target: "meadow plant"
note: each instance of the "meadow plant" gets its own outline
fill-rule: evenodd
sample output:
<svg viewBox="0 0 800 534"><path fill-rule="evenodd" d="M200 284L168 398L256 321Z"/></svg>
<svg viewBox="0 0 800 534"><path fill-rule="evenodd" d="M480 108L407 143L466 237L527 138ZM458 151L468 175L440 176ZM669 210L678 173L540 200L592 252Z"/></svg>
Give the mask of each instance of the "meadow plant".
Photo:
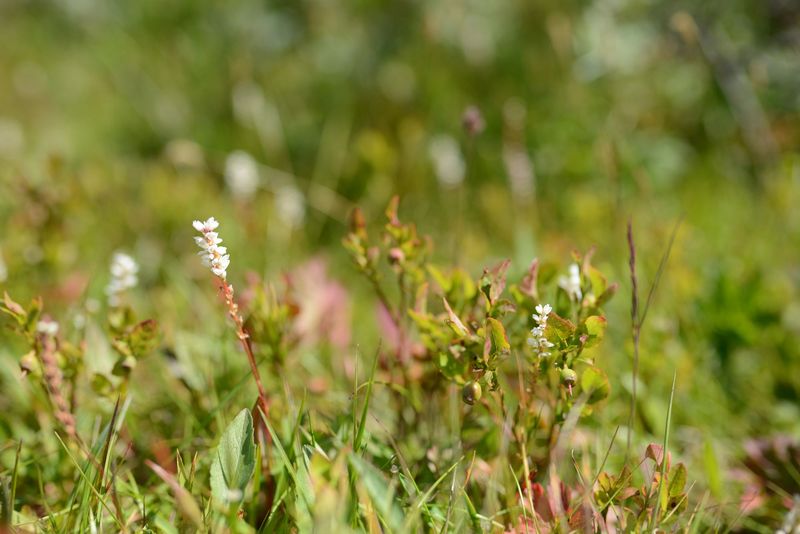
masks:
<svg viewBox="0 0 800 534"><path fill-rule="evenodd" d="M216 434L214 451L185 454L199 443L186 441L174 457L160 445L143 464L165 486L151 502L151 516L139 511L140 484L153 484L134 466L123 484L116 474L137 437L125 435L123 423L138 363L162 342L155 319L140 321L124 297L138 282L136 261L124 254L114 255L108 287L107 339L117 359L110 372L87 371L85 341L73 344L52 319L43 315L41 299L25 308L6 295L3 306L30 349L19 363L25 375L37 380L47 401L66 458L82 469L78 478L64 477L63 499L69 494L81 511L63 518L46 516L52 527L85 531L111 525L119 531L151 528L149 522L167 509L179 532L379 531L634 532L688 525L688 469L668 452L669 415L664 445L650 444L639 462L607 466L586 443L612 389L603 367L607 322L603 308L618 290L592 262L594 251L573 254L566 268L535 258L526 269L514 270L509 260L499 261L473 277L466 269L436 264L433 241L399 218L397 198L388 205L385 224L374 233L359 209L353 213L350 231L342 242L374 294L381 340L367 377L349 366L349 291L330 277L319 259L284 275L283 289L250 273L239 301L229 280L230 257L214 217L192 223L203 263L208 267L245 354L259 395L253 409L245 408ZM308 355L324 354L347 369L341 375L354 383L348 411L337 411L313 396L332 386L310 373L299 407L291 383L304 373ZM78 415L92 405L85 388L114 405L104 429L90 431ZM194 404L208 405L206 393L186 380ZM270 366L263 382L256 353ZM171 347L162 345L161 352L170 358Z"/></svg>
<svg viewBox="0 0 800 534"><path fill-rule="evenodd" d="M268 413L269 406L268 397L262 381L249 336L244 327L244 321L239 310L239 306L234 297L234 286L227 282L227 269L230 264L230 257L225 246L220 246L222 240L216 230L220 224L213 216L204 221L194 220L192 226L202 235L194 238L197 246L202 250L198 253L201 257L203 262L211 271L215 278L219 292L225 304L228 315L233 322L236 330L236 334L247 356L251 371L258 390L258 405L264 414Z"/></svg>

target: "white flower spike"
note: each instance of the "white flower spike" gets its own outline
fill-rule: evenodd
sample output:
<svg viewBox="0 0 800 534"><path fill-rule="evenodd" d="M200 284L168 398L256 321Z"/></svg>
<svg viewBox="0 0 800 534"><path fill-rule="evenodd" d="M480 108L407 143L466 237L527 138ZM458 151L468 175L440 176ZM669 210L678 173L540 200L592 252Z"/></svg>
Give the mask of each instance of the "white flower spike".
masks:
<svg viewBox="0 0 800 534"><path fill-rule="evenodd" d="M225 246L220 246L222 240L215 231L220 225L215 218L212 217L204 221L193 220L193 227L203 235L195 237L195 241L201 250L199 254L202 258L204 263L217 278L220 294L226 305L228 314L236 327L236 333L246 353L259 394L259 405L264 414L269 413L269 403L267 394L262 383L257 363L249 340L249 336L244 327L244 321L239 312L239 307L234 297L234 290L233 285L227 282L227 269L230 264L230 257Z"/></svg>
<svg viewBox="0 0 800 534"><path fill-rule="evenodd" d="M559 286L564 289L571 299L579 303L583 297L581 287L581 279L580 266L576 263L570 264L568 276L561 276L559 280Z"/></svg>
<svg viewBox="0 0 800 534"><path fill-rule="evenodd" d="M109 305L113 307L119 306L122 294L129 289L135 287L138 283L138 273L139 267L136 261L130 256L122 252L118 252L113 255L111 263L110 270L112 277L106 289Z"/></svg>
<svg viewBox="0 0 800 534"><path fill-rule="evenodd" d="M555 345L549 342L545 336L545 332L549 315L552 311L552 307L548 304L538 304L535 309L536 313L532 315L536 325L532 330L527 342L532 347L535 354L540 357L545 357L550 356L550 349Z"/></svg>
<svg viewBox="0 0 800 534"><path fill-rule="evenodd" d="M59 330L59 324L55 321L48 319L44 319L37 322L36 328L37 332L43 334L47 336L55 337Z"/></svg>
<svg viewBox="0 0 800 534"><path fill-rule="evenodd" d="M213 217L201 222L197 220L193 221L193 227L203 235L199 237L195 237L195 242L201 250L198 254L202 257L204 265L208 266L214 275L223 280L227 278L227 269L230 263L230 257L227 253L227 248L219 245L222 241L217 232L213 231L219 227L219 222Z"/></svg>

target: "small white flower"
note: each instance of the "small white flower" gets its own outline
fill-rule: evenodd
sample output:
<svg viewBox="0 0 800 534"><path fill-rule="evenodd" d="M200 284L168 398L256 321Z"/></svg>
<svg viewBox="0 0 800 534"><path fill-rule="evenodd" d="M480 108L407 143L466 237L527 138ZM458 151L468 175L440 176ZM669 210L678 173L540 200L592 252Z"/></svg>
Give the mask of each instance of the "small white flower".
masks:
<svg viewBox="0 0 800 534"><path fill-rule="evenodd" d="M112 277L105 291L108 297L109 306L119 306L122 294L126 291L134 287L138 284L138 273L139 267L136 261L130 255L120 252L113 254L110 269Z"/></svg>
<svg viewBox="0 0 800 534"><path fill-rule="evenodd" d="M285 185L278 188L275 193L275 206L278 217L288 226L294 228L301 226L305 217L305 198L303 194L299 189L292 185Z"/></svg>
<svg viewBox="0 0 800 534"><path fill-rule="evenodd" d="M59 328L59 324L55 321L47 319L44 319L37 322L36 329L39 333L50 336L56 336L58 332Z"/></svg>
<svg viewBox="0 0 800 534"><path fill-rule="evenodd" d="M240 489L236 488L227 488L223 498L227 502L232 503L241 501L243 493Z"/></svg>
<svg viewBox="0 0 800 534"><path fill-rule="evenodd" d="M8 277L8 273L7 266L3 258L1 250L0 253L0 282L4 282L6 281Z"/></svg>
<svg viewBox="0 0 800 534"><path fill-rule="evenodd" d="M580 266L576 263L572 263L569 268L569 272L568 276L561 276L559 279L559 286L564 289L571 299L577 302L580 302L582 298Z"/></svg>
<svg viewBox="0 0 800 534"><path fill-rule="evenodd" d="M211 217L205 221L194 220L192 224L196 230L205 234L211 232L219 226L219 222L213 217ZM215 236L217 234L212 234Z"/></svg>
<svg viewBox="0 0 800 534"><path fill-rule="evenodd" d="M227 269L230 263L230 257L227 253L227 248L219 245L223 241L214 230L220 225L215 218L212 217L203 222L196 220L193 223L193 227L204 235L195 238L195 242L201 250L198 254L201 256L204 265L210 268L213 274L221 279L225 280L227 275Z"/></svg>
<svg viewBox="0 0 800 534"><path fill-rule="evenodd" d="M233 151L226 159L225 166L225 180L227 185L234 197L242 199L246 199L252 197L259 185L259 176L258 165L255 159L248 153L241 150Z"/></svg>
<svg viewBox="0 0 800 534"><path fill-rule="evenodd" d="M436 177L442 186L446 188L452 188L458 186L463 182L466 172L466 165L459 144L453 137L445 135L439 135L431 139L428 149L429 156L433 164Z"/></svg>
<svg viewBox="0 0 800 534"><path fill-rule="evenodd" d="M528 345L532 347L535 354L540 357L546 357L551 355L550 350L555 345L548 341L545 335L548 317L552 311L552 307L548 304L538 304L535 309L536 313L531 316L537 324L531 331L530 335L527 341Z"/></svg>

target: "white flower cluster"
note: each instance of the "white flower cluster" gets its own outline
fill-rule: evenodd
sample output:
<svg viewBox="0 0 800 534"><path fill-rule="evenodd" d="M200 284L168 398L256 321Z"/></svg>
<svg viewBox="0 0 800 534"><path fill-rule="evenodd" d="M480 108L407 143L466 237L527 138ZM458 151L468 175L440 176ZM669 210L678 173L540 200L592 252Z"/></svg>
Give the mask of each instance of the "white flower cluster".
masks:
<svg viewBox="0 0 800 534"><path fill-rule="evenodd" d="M572 263L569 268L569 272L568 276L562 276L559 280L559 286L566 291L570 298L575 301L580 302L582 298L581 283L581 277L580 268L577 263Z"/></svg>
<svg viewBox="0 0 800 534"><path fill-rule="evenodd" d="M108 297L108 302L110 306L118 306L120 303L120 297L125 291L136 286L138 282L138 273L139 267L136 261L130 256L122 252L118 252L113 255L111 263L110 270L112 277L105 291Z"/></svg>
<svg viewBox="0 0 800 534"><path fill-rule="evenodd" d="M535 309L536 313L532 316L537 325L532 329L529 337L527 341L529 345L533 348L535 354L540 357L546 357L550 355L549 349L553 347L553 343L549 342L545 336L545 331L549 314L552 312L552 307L548 304L538 304Z"/></svg>
<svg viewBox="0 0 800 534"><path fill-rule="evenodd" d="M258 164L254 158L248 153L244 151L238 150L233 152L226 158L224 175L226 184L234 197L241 199L248 199L252 197L258 188L260 179L259 174Z"/></svg>
<svg viewBox="0 0 800 534"><path fill-rule="evenodd" d="M453 188L461 184L465 178L466 170L466 165L459 145L455 138L445 135L439 135L431 139L428 149L429 156L433 164L436 177L441 185L446 188Z"/></svg>
<svg viewBox="0 0 800 534"><path fill-rule="evenodd" d="M47 336L55 337L59 330L59 324L55 321L45 318L45 319L38 321L36 327L37 332L43 334Z"/></svg>
<svg viewBox="0 0 800 534"><path fill-rule="evenodd" d="M275 192L275 206L278 217L288 226L292 228L296 228L302 225L305 217L305 198L302 192L298 188L293 185L287 184L278 187Z"/></svg>
<svg viewBox="0 0 800 534"><path fill-rule="evenodd" d="M0 282L4 282L7 280L8 276L8 271L7 266L3 260L2 251L0 251Z"/></svg>
<svg viewBox="0 0 800 534"><path fill-rule="evenodd" d="M195 237L195 241L202 251L198 253L202 258L204 265L209 266L213 274L223 280L225 280L227 275L227 269L230 263L230 257L227 253L227 249L223 246L219 246L222 240L215 231L219 224L214 217L212 217L202 222L197 220L193 221L193 227L203 235L200 237Z"/></svg>

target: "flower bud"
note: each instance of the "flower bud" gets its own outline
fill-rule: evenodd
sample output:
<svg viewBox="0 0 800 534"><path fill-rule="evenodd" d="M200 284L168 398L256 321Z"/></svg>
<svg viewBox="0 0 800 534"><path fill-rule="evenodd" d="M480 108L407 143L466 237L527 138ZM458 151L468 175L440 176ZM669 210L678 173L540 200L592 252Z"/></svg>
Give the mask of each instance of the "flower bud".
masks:
<svg viewBox="0 0 800 534"><path fill-rule="evenodd" d="M563 385L570 387L574 386L577 380L577 373L573 370L569 368L565 368L561 370L561 381Z"/></svg>
<svg viewBox="0 0 800 534"><path fill-rule="evenodd" d="M40 369L40 365L38 360L34 351L30 351L21 358L19 363L23 376L34 373Z"/></svg>
<svg viewBox="0 0 800 534"><path fill-rule="evenodd" d="M462 401L469 405L473 405L481 398L482 394L482 389L479 383L472 381L466 383L462 389Z"/></svg>
<svg viewBox="0 0 800 534"><path fill-rule="evenodd" d="M389 250L388 257L390 264L396 265L402 263L405 259L405 254L399 247L394 247Z"/></svg>

